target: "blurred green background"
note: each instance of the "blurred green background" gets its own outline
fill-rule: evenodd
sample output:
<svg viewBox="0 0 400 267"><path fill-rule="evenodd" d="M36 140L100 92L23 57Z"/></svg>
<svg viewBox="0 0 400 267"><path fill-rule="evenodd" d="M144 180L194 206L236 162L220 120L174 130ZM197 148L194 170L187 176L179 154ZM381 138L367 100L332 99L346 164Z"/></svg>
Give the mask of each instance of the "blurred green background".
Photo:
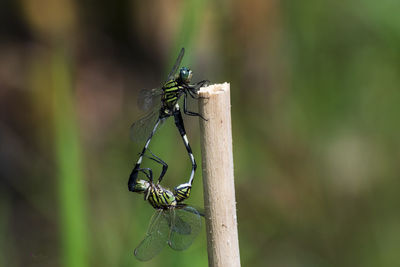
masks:
<svg viewBox="0 0 400 267"><path fill-rule="evenodd" d="M205 79L218 83L231 82L233 138L238 223L242 266L400 266L400 122L400 2L391 0L309 1L284 0L214 1L187 1L1 0L0 8L0 266L207 266L205 229L187 251L176 252L167 247L151 262L141 263L133 255L133 250L143 238L153 211L141 196L128 191L127 180L142 146L129 141L129 125L142 115L135 104L139 90L161 86L181 47L187 48L184 61L194 72L194 81ZM171 118L152 141L151 149L169 163L170 167L164 181L169 188L184 182L190 171L190 162ZM201 165L198 118L185 118L187 131L197 160ZM190 203L202 207L203 197L200 167L194 182Z"/></svg>

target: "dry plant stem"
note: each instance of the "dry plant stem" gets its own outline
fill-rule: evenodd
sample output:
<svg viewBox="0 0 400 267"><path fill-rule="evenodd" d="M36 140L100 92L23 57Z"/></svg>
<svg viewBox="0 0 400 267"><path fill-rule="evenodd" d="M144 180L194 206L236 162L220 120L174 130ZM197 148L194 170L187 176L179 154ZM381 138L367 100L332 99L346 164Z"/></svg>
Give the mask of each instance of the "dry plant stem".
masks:
<svg viewBox="0 0 400 267"><path fill-rule="evenodd" d="M209 266L215 267L226 266L233 267L240 266L240 259L237 227L236 204L235 197L233 163L230 103L230 84L225 83L223 84L216 84L206 87L200 89L199 93L200 97L199 106L200 114L208 120L206 121L200 118L201 143L202 155L202 167L204 190L204 197L208 253Z"/></svg>

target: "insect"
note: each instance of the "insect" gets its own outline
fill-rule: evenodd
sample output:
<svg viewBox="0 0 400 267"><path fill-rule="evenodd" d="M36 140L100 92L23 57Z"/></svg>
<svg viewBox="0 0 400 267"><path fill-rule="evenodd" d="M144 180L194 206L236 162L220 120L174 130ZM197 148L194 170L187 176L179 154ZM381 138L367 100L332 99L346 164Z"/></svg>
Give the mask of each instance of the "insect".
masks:
<svg viewBox="0 0 400 267"><path fill-rule="evenodd" d="M197 167L186 133L179 104L178 103L179 99L183 96L183 111L186 115L193 116L198 116L204 119L200 114L187 110L187 105L188 95L195 99L199 98L197 93L199 88L207 84L207 80L200 81L194 85L190 84L192 76L192 71L186 67L181 67L178 75L175 74L179 67L184 55L184 48L182 48L171 71L168 76L166 81L161 88L158 88L141 92L139 98L139 104L143 109L151 111L141 119L133 123L131 127L131 139L139 143L145 140L145 144L133 169L129 177L128 186L129 190L135 192L139 172L143 157L158 127L168 118L172 116L174 117L176 127L178 129L192 164L192 168L189 180L187 184L191 186L193 182L194 175ZM168 165L165 164L158 180L160 183L167 170Z"/></svg>
<svg viewBox="0 0 400 267"><path fill-rule="evenodd" d="M150 203L156 210L151 219L149 227L145 237L133 252L136 258L142 261L150 260L162 250L166 243L173 249L178 251L187 249L193 242L196 237L199 233L201 228L201 218L202 214L193 207L181 203L190 196L190 191L183 195L179 193L179 186L174 189L174 193L158 184L154 184L152 170L148 168L144 169L138 169L139 172L143 172L147 176L148 180L139 179L135 185L135 192L144 194L144 199ZM151 158L157 161L157 159Z"/></svg>

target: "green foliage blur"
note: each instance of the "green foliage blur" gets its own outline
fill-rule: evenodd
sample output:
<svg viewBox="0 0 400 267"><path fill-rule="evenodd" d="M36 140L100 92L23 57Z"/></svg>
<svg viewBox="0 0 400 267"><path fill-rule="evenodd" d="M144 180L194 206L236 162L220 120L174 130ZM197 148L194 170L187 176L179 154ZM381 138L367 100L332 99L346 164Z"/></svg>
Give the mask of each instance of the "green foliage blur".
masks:
<svg viewBox="0 0 400 267"><path fill-rule="evenodd" d="M139 90L161 86L181 47L187 48L183 63L193 69L195 82L206 78L215 83L230 82L231 88L237 211L242 266L400 266L400 162L400 2L391 0L309 1L264 1L260 0L238 1L143 1L1 0L0 8L0 266L208 266L205 228L188 250L179 253L167 247L150 262L143 263L136 260L132 251L143 238L153 211L141 196L128 191L127 180L142 145L129 141L129 126L142 115L136 104ZM171 118L151 142L151 150L169 163L169 169L163 183L171 188L186 181L191 165ZM185 118L186 129L197 161L201 164L198 118ZM201 167L197 171L190 201L195 206L203 206ZM145 165L159 172L159 167L146 160Z"/></svg>

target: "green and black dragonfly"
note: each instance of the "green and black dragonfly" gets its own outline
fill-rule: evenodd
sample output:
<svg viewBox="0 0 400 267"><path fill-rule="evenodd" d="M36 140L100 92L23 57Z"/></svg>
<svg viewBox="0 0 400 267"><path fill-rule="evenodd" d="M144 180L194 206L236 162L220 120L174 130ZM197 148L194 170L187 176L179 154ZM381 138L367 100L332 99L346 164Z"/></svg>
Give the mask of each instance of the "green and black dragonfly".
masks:
<svg viewBox="0 0 400 267"><path fill-rule="evenodd" d="M181 202L188 198L190 194L190 187L188 191L180 191L181 186L177 186L173 192L153 182L153 174L151 169L147 168L137 170L142 172L147 176L148 180L138 179L135 185L134 192L140 193L144 193L144 199L150 203L156 211L152 217L148 230L145 237L134 251L135 257L142 261L146 261L151 259L160 252L167 243L173 249L178 251L187 249L193 242L201 230L201 218L202 214L196 209ZM154 158L150 158L160 163L160 159L153 154Z"/></svg>
<svg viewBox="0 0 400 267"><path fill-rule="evenodd" d="M178 101L183 95L183 111L186 115L195 116L199 116L204 119L200 114L187 109L188 96L195 99L199 97L197 93L200 87L206 85L208 81L204 80L194 84L190 84L192 76L192 72L189 68L185 67L180 68L179 74L175 76L184 55L184 48L182 48L171 71L168 76L166 82L159 88L140 92L138 103L142 108L150 111L146 116L132 124L131 129L131 139L136 142L140 143L145 140L145 144L131 173L128 183L129 190L135 192L137 183L138 175L144 154L148 148L152 138L160 124L173 115L175 120L175 124L182 138L192 164L192 168L189 180L186 185L191 187L193 182L194 175L197 167L186 133ZM165 163L165 167L158 180L158 184L165 174L168 166Z"/></svg>

